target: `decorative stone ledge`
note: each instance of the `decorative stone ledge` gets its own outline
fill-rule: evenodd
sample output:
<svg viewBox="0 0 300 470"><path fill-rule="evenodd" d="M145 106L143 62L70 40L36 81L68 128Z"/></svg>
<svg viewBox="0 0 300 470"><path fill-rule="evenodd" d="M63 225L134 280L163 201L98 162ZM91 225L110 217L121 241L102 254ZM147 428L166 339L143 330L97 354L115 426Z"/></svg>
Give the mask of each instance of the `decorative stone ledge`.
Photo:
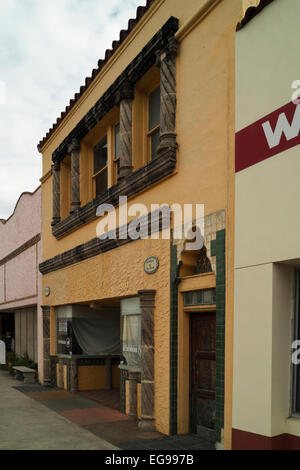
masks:
<svg viewBox="0 0 300 470"><path fill-rule="evenodd" d="M38 234L12 252L4 258L0 260L0 266L4 265L5 264L19 255L28 249L40 242L41 238L41 234Z"/></svg>
<svg viewBox="0 0 300 470"><path fill-rule="evenodd" d="M122 239L118 236L123 234L126 228L128 235L131 222L126 225L116 228L115 238L108 238L113 232L108 232L106 239L95 238L70 250L69 250L43 262L39 266L40 272L44 275L64 268L111 250L136 240L129 237ZM156 227L156 231L160 231L169 227L169 218L164 217L169 215L162 210L158 210L134 220L136 226L138 226L140 235L139 239L156 232L152 227ZM166 210L169 206L165 206Z"/></svg>
<svg viewBox="0 0 300 470"><path fill-rule="evenodd" d="M120 182L107 190L92 201L79 209L63 220L52 227L52 234L58 239L77 229L84 224L95 219L97 207L102 204L109 203L116 207L119 205L119 196L126 196L129 198L135 195L173 173L176 168L176 145L169 147L166 152L162 156L151 161L146 165L128 175Z"/></svg>

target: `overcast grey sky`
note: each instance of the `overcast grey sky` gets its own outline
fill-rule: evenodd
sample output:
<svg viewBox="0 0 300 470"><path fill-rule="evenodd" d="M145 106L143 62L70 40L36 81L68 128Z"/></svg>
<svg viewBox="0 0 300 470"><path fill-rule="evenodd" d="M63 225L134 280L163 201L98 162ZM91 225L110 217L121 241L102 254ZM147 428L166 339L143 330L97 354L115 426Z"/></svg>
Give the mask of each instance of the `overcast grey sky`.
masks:
<svg viewBox="0 0 300 470"><path fill-rule="evenodd" d="M0 102L4 83L6 88L6 103L0 103L0 218L9 218L19 196L24 191L32 191L38 186L41 175L41 157L37 150L37 144L74 95L84 83L85 77L91 74L99 59L103 57L106 49L111 47L112 40L118 40L120 29L127 29L128 18L135 17L137 5L145 5L146 0L0 0Z"/></svg>

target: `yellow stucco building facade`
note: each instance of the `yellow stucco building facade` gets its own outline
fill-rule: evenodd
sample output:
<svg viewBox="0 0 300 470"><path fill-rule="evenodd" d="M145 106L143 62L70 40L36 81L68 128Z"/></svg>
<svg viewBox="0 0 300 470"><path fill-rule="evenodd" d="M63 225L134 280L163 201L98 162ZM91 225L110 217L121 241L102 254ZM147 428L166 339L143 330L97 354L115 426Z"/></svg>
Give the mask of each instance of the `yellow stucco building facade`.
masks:
<svg viewBox="0 0 300 470"><path fill-rule="evenodd" d="M43 160L43 261L40 267L43 278L44 345L44 380L71 390L120 389L120 410L139 419L141 429L155 429L166 434L196 432L203 433L219 445L231 448L233 272L234 150L235 28L243 13L243 2L236 0L148 0L147 5L138 9L136 19L130 21L96 68L39 145ZM171 236L166 238L162 211L153 210L152 204L167 205L204 204L204 213L201 219L204 245L196 249L187 249L187 237L174 237L174 217L170 220ZM99 238L97 208L102 204L111 204L121 219L120 196L127 196L129 205L144 204L156 225L154 237L149 236L151 218L142 213L129 213L127 222L118 223L117 236L139 215L143 238Z"/></svg>

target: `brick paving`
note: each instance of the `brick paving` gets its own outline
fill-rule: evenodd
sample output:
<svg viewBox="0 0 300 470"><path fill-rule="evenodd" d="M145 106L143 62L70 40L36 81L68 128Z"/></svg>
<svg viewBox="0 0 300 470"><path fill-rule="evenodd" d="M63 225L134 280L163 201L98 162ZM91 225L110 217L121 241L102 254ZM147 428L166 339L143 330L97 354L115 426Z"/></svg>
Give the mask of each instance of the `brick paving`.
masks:
<svg viewBox="0 0 300 470"><path fill-rule="evenodd" d="M77 392L76 395L89 399L108 407L119 411L120 409L120 390L118 389L114 389L112 390L101 390L83 391Z"/></svg>
<svg viewBox="0 0 300 470"><path fill-rule="evenodd" d="M60 411L60 414L70 420L80 425L88 425L98 423L113 423L123 421L128 421L129 418L125 415L118 412L112 409L104 407L98 407L100 408L80 409L74 409L70 410Z"/></svg>

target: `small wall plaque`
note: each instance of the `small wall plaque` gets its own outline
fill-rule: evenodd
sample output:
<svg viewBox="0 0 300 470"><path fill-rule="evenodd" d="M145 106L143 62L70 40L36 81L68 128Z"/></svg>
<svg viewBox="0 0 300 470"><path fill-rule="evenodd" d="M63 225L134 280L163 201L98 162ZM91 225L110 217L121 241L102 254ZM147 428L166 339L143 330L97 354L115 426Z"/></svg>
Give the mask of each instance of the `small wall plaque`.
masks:
<svg viewBox="0 0 300 470"><path fill-rule="evenodd" d="M147 258L144 263L144 269L147 274L151 274L155 273L158 269L159 265L159 261L157 257L153 256Z"/></svg>
<svg viewBox="0 0 300 470"><path fill-rule="evenodd" d="M50 288L48 287L47 286L44 290L44 294L47 298L50 294Z"/></svg>

